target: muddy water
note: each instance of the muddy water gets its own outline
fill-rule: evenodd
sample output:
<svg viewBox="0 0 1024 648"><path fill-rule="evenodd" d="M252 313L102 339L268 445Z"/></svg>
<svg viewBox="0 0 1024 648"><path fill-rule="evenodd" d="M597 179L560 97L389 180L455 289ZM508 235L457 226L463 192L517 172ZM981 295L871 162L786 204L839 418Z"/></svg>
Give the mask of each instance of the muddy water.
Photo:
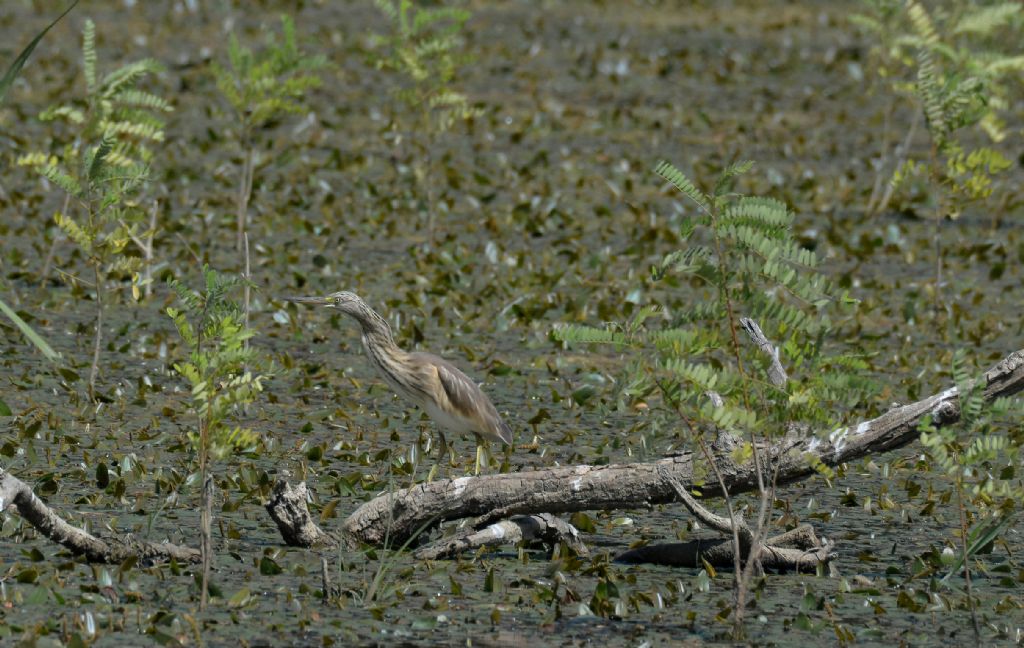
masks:
<svg viewBox="0 0 1024 648"><path fill-rule="evenodd" d="M278 474L308 481L328 529L369 497L414 478L402 466L425 423L374 380L352 326L323 312L285 309L279 295L355 289L389 316L403 343L442 353L473 371L525 442L539 434L539 450L513 454L512 469L656 457L676 443L670 420L615 408L615 381L625 358L597 351L561 352L547 337L553 322L617 320L640 298L692 299L642 282L649 264L676 245L673 232L686 208L661 195L648 169L665 157L707 182L721 163L740 155L759 162L741 189L783 198L799 213L798 232L864 303L859 316L843 324L837 343L866 351L883 390L864 414L948 384L949 351L960 339L983 366L1023 345L1019 321L1019 188L1002 213L971 213L944 225L956 324L929 324L930 225L905 212L862 218L882 140L884 100L865 91L865 45L843 21L851 7L837 3L631 4L628 9L587 3L477 3L466 46L477 59L465 75L465 91L487 109L470 127L430 141L434 195L443 204L433 233L418 205L407 150L385 138L395 82L367 62L367 31L385 27L370 4L310 3L295 15L300 33L337 66L323 89L310 94L311 118L296 117L265 135L252 201L257 343L277 360L277 374L247 420L266 440L259 452L221 463L215 583L221 593L211 612L198 616L192 579L176 567L81 565L8 515L0 530L1 634L52 641L96 635L101 645L193 643L270 645L431 644L487 645L714 642L730 630L717 616L731 602L729 573L706 579L696 570L607 565L603 559L638 540L667 541L696 535L679 506L592 515L595 558L580 562L514 550L428 564L387 552L330 554L331 580L344 591L337 606L321 605L319 556L283 547L259 501ZM123 533L197 544L196 488L185 434L193 424L182 382L169 367L183 352L162 309L171 298L161 284L153 298L113 309L104 354L103 407L82 404L93 305L86 289L37 277L52 213L63 200L21 169L10 168L0 184L2 298L35 317L33 323L67 359L72 373L57 374L5 327L0 398L19 416L3 418L4 464L74 521L102 534ZM954 591L928 596L929 580L910 580L914 559L950 544L959 521L951 510L930 514L908 483L948 494L944 478L917 467L913 447L849 467L830 487L819 479L785 489L778 508L836 543L840 578L771 574L758 592L748 631L758 644L832 643L834 623L853 630L859 644L955 645L970 640L969 614ZM282 5L245 11L229 3L206 3L194 12L150 3L93 2L87 10L98 26L101 63L153 56L169 65L156 87L176 104L153 190L163 203L159 272L195 280L192 249L218 269L235 269L232 204L239 155L205 61L224 58L225 28L256 41ZM39 108L80 89L76 35L87 12L81 7L48 38L0 114L0 144L5 160L63 135L33 119ZM1010 528L974 582L986 639L1015 638L1021 624L1017 528ZM28 3L0 8L0 43L24 40L23 25L43 22ZM57 266L72 277L84 267L68 243L58 246ZM590 616L596 591L614 586L611 618ZM457 440L462 465L440 474L462 474L472 462L472 443ZM596 396L578 406L571 396L584 383L596 386ZM428 456L413 473L421 479L435 459ZM896 113L894 129L905 128L910 114ZM1000 187L1021 186L1018 169Z"/></svg>

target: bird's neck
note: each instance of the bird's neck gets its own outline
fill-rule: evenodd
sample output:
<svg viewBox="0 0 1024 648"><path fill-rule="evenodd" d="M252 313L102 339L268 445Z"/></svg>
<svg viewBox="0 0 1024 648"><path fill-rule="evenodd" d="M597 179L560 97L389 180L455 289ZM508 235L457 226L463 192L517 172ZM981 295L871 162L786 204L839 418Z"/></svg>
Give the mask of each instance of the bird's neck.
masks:
<svg viewBox="0 0 1024 648"><path fill-rule="evenodd" d="M369 317L359 319L362 335L362 341L367 348L374 347L387 352L396 359L406 356L405 352L396 344L390 325L379 315L374 312Z"/></svg>
<svg viewBox="0 0 1024 648"><path fill-rule="evenodd" d="M369 346L373 346L395 352L402 352L394 340L392 333L389 329L368 329L364 327L362 331L362 338L365 345Z"/></svg>

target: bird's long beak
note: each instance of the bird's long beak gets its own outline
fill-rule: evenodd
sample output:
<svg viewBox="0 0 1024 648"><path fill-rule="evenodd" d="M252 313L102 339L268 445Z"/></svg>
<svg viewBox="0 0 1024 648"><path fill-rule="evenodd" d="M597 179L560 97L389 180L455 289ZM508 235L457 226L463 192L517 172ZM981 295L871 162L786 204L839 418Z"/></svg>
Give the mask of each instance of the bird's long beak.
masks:
<svg viewBox="0 0 1024 648"><path fill-rule="evenodd" d="M330 305L326 297L320 296L287 296L282 299L291 302L301 304L306 304L324 306Z"/></svg>

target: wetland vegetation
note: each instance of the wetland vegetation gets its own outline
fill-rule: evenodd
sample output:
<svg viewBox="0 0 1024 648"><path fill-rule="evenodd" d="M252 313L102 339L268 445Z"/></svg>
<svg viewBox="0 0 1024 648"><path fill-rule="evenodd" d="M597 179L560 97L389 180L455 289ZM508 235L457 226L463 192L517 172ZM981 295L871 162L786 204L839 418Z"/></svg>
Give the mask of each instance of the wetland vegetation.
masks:
<svg viewBox="0 0 1024 648"><path fill-rule="evenodd" d="M1023 9L1015 2L542 1L147 2L96 0L76 5L22 57L25 49L68 5L38 0L11 0L0 7L0 68L18 60L0 91L0 491L0 643L14 645L371 645L686 644L988 645L1024 642L1021 483L1024 269ZM299 308L284 297L354 290L388 320L401 347L442 354L482 383L517 439L473 478L474 440L449 436L452 452L439 451L434 423L381 382L362 352L358 332L333 310ZM705 548L686 564L650 557L667 544L700 540ZM39 503L85 533L58 545ZM275 507L286 487L307 534L294 534ZM589 484L605 478L622 489L596 497ZM800 559L776 550L799 534Z"/></svg>

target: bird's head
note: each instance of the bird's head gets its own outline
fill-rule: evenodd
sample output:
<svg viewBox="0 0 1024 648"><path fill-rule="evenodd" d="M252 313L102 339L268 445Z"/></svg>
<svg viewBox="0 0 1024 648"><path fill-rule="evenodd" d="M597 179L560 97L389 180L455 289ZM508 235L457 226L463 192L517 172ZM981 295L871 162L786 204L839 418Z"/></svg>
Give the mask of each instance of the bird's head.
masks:
<svg viewBox="0 0 1024 648"><path fill-rule="evenodd" d="M286 297L285 300L299 304L309 304L313 306L325 306L329 308L336 308L347 315L356 319L359 323L381 319L357 294L346 291L340 291L323 297Z"/></svg>
<svg viewBox="0 0 1024 648"><path fill-rule="evenodd" d="M347 291L340 291L324 296L294 297L285 297L286 300L294 303L314 305L338 309L348 314L354 314L366 307L363 301L357 294Z"/></svg>

